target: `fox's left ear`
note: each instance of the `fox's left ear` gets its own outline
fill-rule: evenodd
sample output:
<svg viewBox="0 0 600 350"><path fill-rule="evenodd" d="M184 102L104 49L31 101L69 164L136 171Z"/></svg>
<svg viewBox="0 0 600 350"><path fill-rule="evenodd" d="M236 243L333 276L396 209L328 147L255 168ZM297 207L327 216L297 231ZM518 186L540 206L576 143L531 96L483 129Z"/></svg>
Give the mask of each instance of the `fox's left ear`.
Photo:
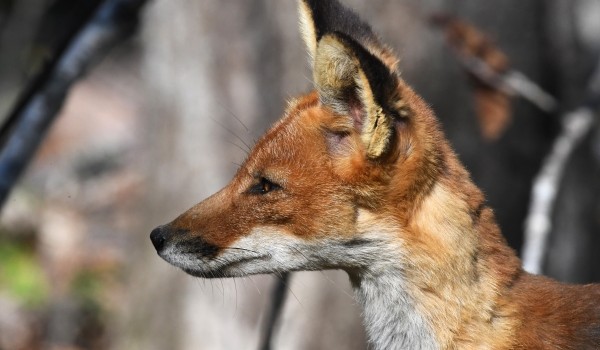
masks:
<svg viewBox="0 0 600 350"><path fill-rule="evenodd" d="M365 147L367 157L374 159L381 157L390 147L393 141L395 121L403 116L402 102L398 92L399 78L395 70L395 61L387 48L381 45L369 26L363 22L351 11L334 0L300 0L300 18L301 30L312 60L314 82L322 103L338 114L351 117Z"/></svg>

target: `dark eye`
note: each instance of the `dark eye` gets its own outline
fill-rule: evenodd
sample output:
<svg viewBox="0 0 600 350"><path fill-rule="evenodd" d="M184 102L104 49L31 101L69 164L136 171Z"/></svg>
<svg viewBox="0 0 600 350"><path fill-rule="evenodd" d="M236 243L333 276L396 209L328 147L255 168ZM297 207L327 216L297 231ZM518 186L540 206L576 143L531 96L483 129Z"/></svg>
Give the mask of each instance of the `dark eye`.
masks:
<svg viewBox="0 0 600 350"><path fill-rule="evenodd" d="M281 188L280 186L274 183L263 177L261 177L258 183L252 185L248 191L248 193L255 194L265 194L270 192Z"/></svg>

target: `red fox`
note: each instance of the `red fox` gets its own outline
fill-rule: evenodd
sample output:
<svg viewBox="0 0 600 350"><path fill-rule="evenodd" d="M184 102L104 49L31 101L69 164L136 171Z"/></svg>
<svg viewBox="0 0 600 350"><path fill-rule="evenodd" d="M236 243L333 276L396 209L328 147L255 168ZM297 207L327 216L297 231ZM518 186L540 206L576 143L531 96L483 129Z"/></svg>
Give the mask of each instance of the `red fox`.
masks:
<svg viewBox="0 0 600 350"><path fill-rule="evenodd" d="M258 142L229 185L168 223L153 230L150 237L160 257L189 274L207 279L304 270L342 269L347 272L363 311L369 341L375 349L600 349L600 285L572 286L525 273L515 252L508 247L483 196L453 152L429 106L399 77L396 56L357 15L335 0L299 0L301 32L310 54L315 90L290 102L282 118Z"/></svg>

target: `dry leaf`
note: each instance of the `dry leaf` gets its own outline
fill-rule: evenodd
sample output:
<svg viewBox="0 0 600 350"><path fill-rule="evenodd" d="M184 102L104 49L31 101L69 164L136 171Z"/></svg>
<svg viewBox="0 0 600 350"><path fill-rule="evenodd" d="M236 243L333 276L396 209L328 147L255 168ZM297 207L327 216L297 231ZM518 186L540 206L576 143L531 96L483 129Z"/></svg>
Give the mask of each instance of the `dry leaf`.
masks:
<svg viewBox="0 0 600 350"><path fill-rule="evenodd" d="M457 54L467 58L476 58L487 65L491 71L501 75L509 69L509 63L507 56L498 48L494 45L491 39L471 24L450 16L442 15L432 16L432 23L441 27L445 32L447 41ZM501 137L512 119L512 113L509 95L497 89L473 74L467 71L472 82L475 104L475 108L483 138L489 141L494 141Z"/></svg>

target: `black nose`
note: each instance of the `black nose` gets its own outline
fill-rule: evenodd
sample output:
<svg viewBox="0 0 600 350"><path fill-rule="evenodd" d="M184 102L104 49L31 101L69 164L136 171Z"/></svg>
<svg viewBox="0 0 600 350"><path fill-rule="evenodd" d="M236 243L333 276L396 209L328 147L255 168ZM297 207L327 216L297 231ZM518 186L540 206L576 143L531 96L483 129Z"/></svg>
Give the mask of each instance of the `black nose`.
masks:
<svg viewBox="0 0 600 350"><path fill-rule="evenodd" d="M165 229L164 231L163 226L160 226L151 231L150 238L157 252L161 251L165 244L166 240Z"/></svg>

